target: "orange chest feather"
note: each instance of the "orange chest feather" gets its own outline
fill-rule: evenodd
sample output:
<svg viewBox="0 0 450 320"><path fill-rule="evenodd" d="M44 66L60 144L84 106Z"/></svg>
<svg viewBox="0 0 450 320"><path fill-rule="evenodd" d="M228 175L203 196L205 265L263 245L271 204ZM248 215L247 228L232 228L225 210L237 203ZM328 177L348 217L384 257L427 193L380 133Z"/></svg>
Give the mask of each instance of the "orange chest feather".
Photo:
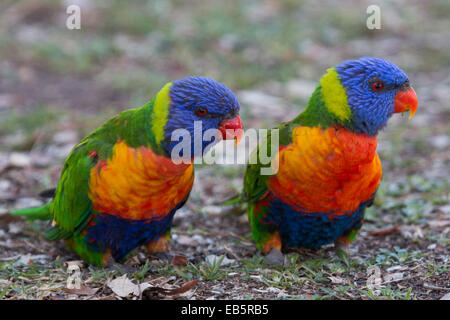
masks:
<svg viewBox="0 0 450 320"><path fill-rule="evenodd" d="M362 202L369 200L377 189L382 175L381 163L376 152L377 143L376 138L355 134L347 130L331 128L326 129L306 127L297 127L293 133L293 143L287 147L279 150L279 169L276 175L268 179L268 187L276 196L286 203L304 212L318 212L340 214L346 214L354 212Z"/></svg>
<svg viewBox="0 0 450 320"><path fill-rule="evenodd" d="M188 196L193 184L193 164L175 164L168 158L155 154L150 148L140 147L136 149L128 147L124 142L119 142L114 145L112 156L105 162L100 161L90 172L90 195L95 211L113 214L125 218L137 220L153 218L154 219L162 218L169 213L182 201Z"/></svg>

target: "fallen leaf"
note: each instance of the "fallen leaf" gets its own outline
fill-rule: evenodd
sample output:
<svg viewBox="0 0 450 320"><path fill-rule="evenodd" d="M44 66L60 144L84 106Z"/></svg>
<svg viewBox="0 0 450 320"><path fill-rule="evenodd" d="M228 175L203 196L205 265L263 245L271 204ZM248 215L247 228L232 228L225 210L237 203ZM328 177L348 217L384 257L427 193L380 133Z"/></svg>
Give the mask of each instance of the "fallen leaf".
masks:
<svg viewBox="0 0 450 320"><path fill-rule="evenodd" d="M64 288L64 292L65 291L70 294L83 295L93 295L100 289L98 288L92 288L84 286L82 286L78 289L74 289Z"/></svg>
<svg viewBox="0 0 450 320"><path fill-rule="evenodd" d="M172 259L170 263L170 265L177 266L186 266L187 264L187 257L182 255L175 255Z"/></svg>
<svg viewBox="0 0 450 320"><path fill-rule="evenodd" d="M330 276L328 278L330 279L332 283L337 284L342 284L346 282L346 280L342 278L338 277Z"/></svg>
<svg viewBox="0 0 450 320"><path fill-rule="evenodd" d="M220 262L220 266L226 266L234 264L237 261L233 259L229 259L225 256L208 255L205 259L205 260L208 264L212 265L216 264ZM222 258L222 262L221 260Z"/></svg>
<svg viewBox="0 0 450 320"><path fill-rule="evenodd" d="M388 274L383 277L384 278L384 282L393 282L398 281L404 278L404 276L403 272L395 272L397 273Z"/></svg>
<svg viewBox="0 0 450 320"><path fill-rule="evenodd" d="M138 285L134 284L131 280L128 279L126 274L124 274L124 275L113 280L108 282L107 285L117 296L122 297L126 297L132 294L136 296L139 296L146 288L151 287L151 285L147 283L140 284Z"/></svg>
<svg viewBox="0 0 450 320"><path fill-rule="evenodd" d="M396 233L400 230L399 229L398 225L394 225L393 227L381 229L375 230L369 233L369 235L374 236L385 236L391 234Z"/></svg>
<svg viewBox="0 0 450 320"><path fill-rule="evenodd" d="M83 262L84 264L83 260L74 260L70 261L66 261L65 263L67 267L72 266L70 265L75 265L81 268L83 267Z"/></svg>
<svg viewBox="0 0 450 320"><path fill-rule="evenodd" d="M157 286L147 288L145 291L147 293L158 293L167 296L173 296L185 293L195 287L199 281L200 280L191 280L193 281L184 282L186 283L182 284L180 288L172 289L167 289L160 287L155 287Z"/></svg>
<svg viewBox="0 0 450 320"><path fill-rule="evenodd" d="M23 255L20 255L19 258L14 264L18 265L19 264L28 265L32 263L33 262L37 262L43 264L47 262L49 258L49 257L45 255L36 255L27 254Z"/></svg>
<svg viewBox="0 0 450 320"><path fill-rule="evenodd" d="M177 242L181 245L190 246L197 246L199 243L194 239L191 237L182 235L177 238Z"/></svg>
<svg viewBox="0 0 450 320"><path fill-rule="evenodd" d="M407 269L407 267L405 266L397 265L395 266L389 267L389 268L385 270L389 273L390 273L394 271L399 271Z"/></svg>

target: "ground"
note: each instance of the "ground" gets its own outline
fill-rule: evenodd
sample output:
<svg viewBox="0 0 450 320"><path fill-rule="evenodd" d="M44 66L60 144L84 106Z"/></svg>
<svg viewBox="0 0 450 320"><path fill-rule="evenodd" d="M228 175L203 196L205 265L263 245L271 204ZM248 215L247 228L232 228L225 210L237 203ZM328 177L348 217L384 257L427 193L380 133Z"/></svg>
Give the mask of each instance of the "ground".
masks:
<svg viewBox="0 0 450 320"><path fill-rule="evenodd" d="M0 299L426 299L441 299L450 293L448 262L450 251L450 152L450 76L450 40L448 36L450 8L448 1L412 1L380 2L382 27L379 31L366 28L367 4L356 1L346 1L336 8L331 1L188 1L138 1L131 3L119 1L31 1L3 1L0 8ZM418 111L412 119L395 115L379 137L378 151L382 162L384 175L375 203L366 213L366 223L346 254L330 246L317 250L288 250L283 268L267 265L252 241L246 216L230 212L232 208L220 206L220 202L236 194L241 189L244 165L197 165L195 186L188 203L175 216L170 255L151 256L141 249L133 253L125 264L103 269L76 262L80 259L66 250L63 243L46 241L41 234L49 225L41 222L28 223L8 215L8 210L42 204L49 199L38 196L40 192L57 184L64 159L73 146L84 136L118 111L143 105L165 82L191 74L207 75L225 83L237 94L242 106L241 114L246 128L267 128L293 117L302 111L321 73L340 61L365 55L377 56L394 62L407 72L419 98ZM79 4L82 10L82 30L65 29L66 5ZM81 289L67 289L68 265L79 265Z"/></svg>

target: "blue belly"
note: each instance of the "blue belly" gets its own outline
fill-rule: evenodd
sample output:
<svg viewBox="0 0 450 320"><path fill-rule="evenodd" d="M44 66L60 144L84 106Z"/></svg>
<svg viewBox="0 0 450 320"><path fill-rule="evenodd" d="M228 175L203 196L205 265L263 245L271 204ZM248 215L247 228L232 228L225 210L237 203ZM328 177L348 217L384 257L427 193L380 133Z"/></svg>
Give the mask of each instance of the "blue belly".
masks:
<svg viewBox="0 0 450 320"><path fill-rule="evenodd" d="M336 215L331 218L329 213L310 213L300 212L288 205L273 197L271 202L267 208L269 212L265 222L273 224L280 233L283 245L291 247L296 247L315 248L335 242L341 236L353 229L357 229L361 226L365 209L370 201L362 203L356 211L348 215Z"/></svg>
<svg viewBox="0 0 450 320"><path fill-rule="evenodd" d="M94 219L95 225L87 227L86 245L95 251L106 252L109 248L113 257L116 261L120 261L130 252L136 248L158 239L168 231L171 227L174 214L177 209L176 207L170 214L159 220L136 220L126 219L112 215L103 213L98 213Z"/></svg>

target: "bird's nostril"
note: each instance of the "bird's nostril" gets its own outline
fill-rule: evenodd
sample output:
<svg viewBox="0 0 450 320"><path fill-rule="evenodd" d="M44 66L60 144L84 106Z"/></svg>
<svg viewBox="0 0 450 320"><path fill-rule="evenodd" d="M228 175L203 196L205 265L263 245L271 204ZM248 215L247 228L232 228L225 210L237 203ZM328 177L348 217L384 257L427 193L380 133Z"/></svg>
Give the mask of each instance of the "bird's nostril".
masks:
<svg viewBox="0 0 450 320"><path fill-rule="evenodd" d="M400 91L404 91L409 89L410 88L410 84L409 81L405 81L399 88Z"/></svg>

